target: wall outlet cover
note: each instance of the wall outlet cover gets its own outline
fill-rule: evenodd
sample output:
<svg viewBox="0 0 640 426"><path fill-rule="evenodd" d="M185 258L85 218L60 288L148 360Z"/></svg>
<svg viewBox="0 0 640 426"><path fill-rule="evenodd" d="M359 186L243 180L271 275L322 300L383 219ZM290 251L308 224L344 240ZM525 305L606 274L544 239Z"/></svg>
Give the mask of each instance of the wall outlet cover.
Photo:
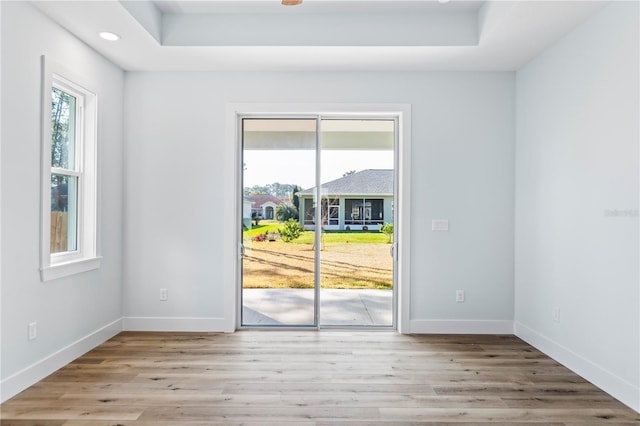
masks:
<svg viewBox="0 0 640 426"><path fill-rule="evenodd" d="M37 323L35 322L33 322L28 325L28 338L29 340L33 340L36 339L37 335Z"/></svg>

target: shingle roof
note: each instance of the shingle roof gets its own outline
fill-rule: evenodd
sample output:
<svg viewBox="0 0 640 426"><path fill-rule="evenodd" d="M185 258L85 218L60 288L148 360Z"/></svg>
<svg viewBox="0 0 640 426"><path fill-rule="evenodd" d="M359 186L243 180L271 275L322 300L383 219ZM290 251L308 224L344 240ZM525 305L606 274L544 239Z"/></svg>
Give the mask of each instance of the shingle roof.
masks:
<svg viewBox="0 0 640 426"><path fill-rule="evenodd" d="M393 195L393 170L387 169L367 169L329 182L322 184L321 189L323 194L334 195ZM299 195L313 195L315 191L315 187L296 193Z"/></svg>
<svg viewBox="0 0 640 426"><path fill-rule="evenodd" d="M289 201L281 199L269 194L254 194L252 195L248 195L246 198L250 200L253 204L252 208L261 208L265 203L270 202L274 203L275 205L279 205Z"/></svg>

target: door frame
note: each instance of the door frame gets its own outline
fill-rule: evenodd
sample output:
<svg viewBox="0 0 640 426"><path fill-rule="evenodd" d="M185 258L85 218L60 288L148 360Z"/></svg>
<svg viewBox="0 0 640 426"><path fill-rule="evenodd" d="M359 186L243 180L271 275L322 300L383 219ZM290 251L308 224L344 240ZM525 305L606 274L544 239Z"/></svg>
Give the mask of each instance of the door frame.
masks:
<svg viewBox="0 0 640 426"><path fill-rule="evenodd" d="M409 333L410 319L410 214L411 174L411 104L295 104L231 103L226 106L225 139L223 158L223 169L225 178L229 180L224 185L223 219L225 224L222 234L224 250L223 255L225 268L221 275L224 282L224 332L233 332L241 327L240 317L241 309L241 266L242 246L238 234L241 224L242 192L240 186L242 179L240 163L242 156L242 119L250 117L271 118L339 118L396 118L395 179L395 231L399 244L394 241L394 291L395 327L401 333Z"/></svg>

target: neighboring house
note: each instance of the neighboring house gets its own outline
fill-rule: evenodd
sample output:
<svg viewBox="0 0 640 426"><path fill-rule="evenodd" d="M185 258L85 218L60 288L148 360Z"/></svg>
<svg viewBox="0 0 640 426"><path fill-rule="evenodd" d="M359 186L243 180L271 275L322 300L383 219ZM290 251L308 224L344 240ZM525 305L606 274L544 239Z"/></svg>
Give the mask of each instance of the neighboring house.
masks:
<svg viewBox="0 0 640 426"><path fill-rule="evenodd" d="M243 224L246 229L251 229L252 227L252 201L247 198L248 197L243 197Z"/></svg>
<svg viewBox="0 0 640 426"><path fill-rule="evenodd" d="M325 230L378 230L386 223L393 223L393 192L394 187L393 178L393 170L385 169L368 169L322 184L321 188L322 204L322 216ZM314 203L316 188L314 187L297 193L300 201L299 215L300 221L304 228L310 230L315 228Z"/></svg>
<svg viewBox="0 0 640 426"><path fill-rule="evenodd" d="M282 199L269 194L256 194L245 197L253 203L251 207L251 216L253 217L257 216L263 219L275 219L275 210L278 205L289 202L288 200Z"/></svg>

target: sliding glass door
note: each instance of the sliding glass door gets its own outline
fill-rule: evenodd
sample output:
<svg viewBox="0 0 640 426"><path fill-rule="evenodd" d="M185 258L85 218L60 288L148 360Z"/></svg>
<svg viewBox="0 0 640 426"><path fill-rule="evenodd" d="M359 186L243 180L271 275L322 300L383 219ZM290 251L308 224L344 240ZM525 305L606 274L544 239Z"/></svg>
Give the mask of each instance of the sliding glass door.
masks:
<svg viewBox="0 0 640 426"><path fill-rule="evenodd" d="M242 245L241 274L242 326L284 326L329 327L334 326L393 327L395 313L393 248L394 244L395 149L396 119L384 119L316 116L303 118L287 117L278 118L247 117L242 119Z"/></svg>
<svg viewBox="0 0 640 426"><path fill-rule="evenodd" d="M304 186L312 186L316 178L316 119L276 119L244 118L242 122L243 156L242 243L243 247L242 268L242 325L271 326L316 326L315 269L315 254L312 241L300 240L303 227L299 223L299 202L296 194ZM305 240L313 236L304 235Z"/></svg>
<svg viewBox="0 0 640 426"><path fill-rule="evenodd" d="M322 120L320 136L322 220L320 256L320 295L321 307L320 326L393 326L393 260L392 255L393 233L395 120L334 118Z"/></svg>

